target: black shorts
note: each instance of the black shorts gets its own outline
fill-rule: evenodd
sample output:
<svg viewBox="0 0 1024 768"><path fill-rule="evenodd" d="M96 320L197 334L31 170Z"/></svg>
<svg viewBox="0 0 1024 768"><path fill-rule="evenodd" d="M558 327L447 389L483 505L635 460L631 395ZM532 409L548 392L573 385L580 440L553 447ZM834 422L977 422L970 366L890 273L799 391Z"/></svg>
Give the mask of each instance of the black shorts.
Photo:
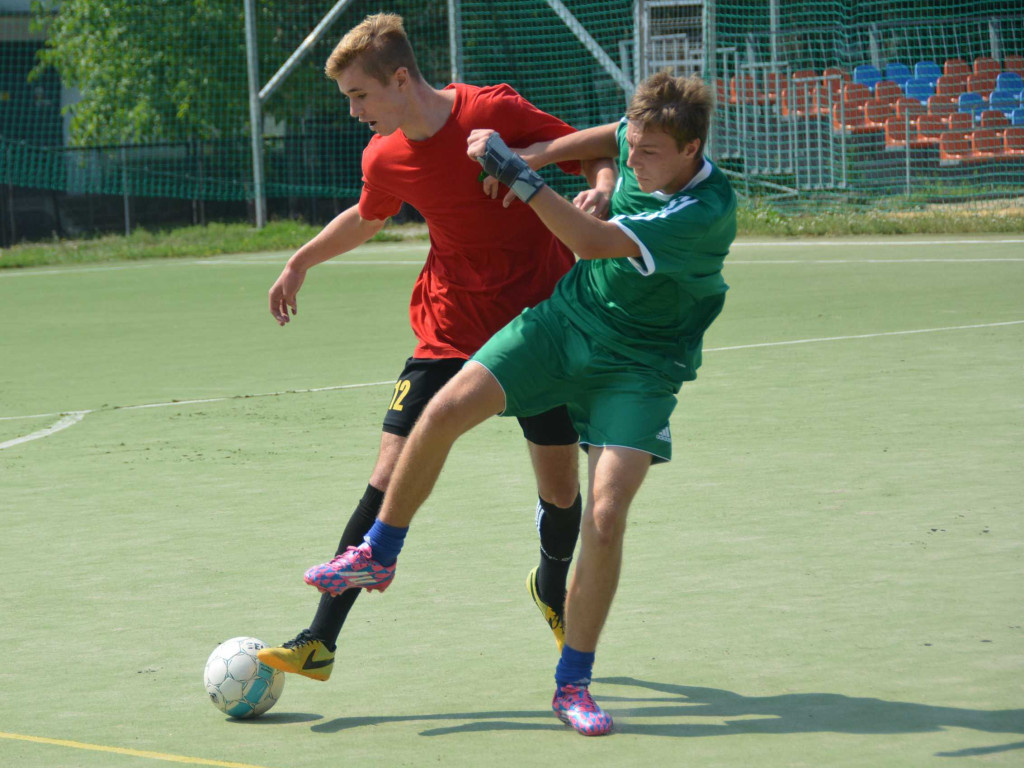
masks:
<svg viewBox="0 0 1024 768"><path fill-rule="evenodd" d="M409 435L415 423L431 398L462 368L466 361L460 358L429 359L409 358L390 395L390 402L382 426L382 431L404 437ZM564 405L537 415L518 419L525 438L534 444L550 446L575 444L580 439L569 418L567 409Z"/></svg>

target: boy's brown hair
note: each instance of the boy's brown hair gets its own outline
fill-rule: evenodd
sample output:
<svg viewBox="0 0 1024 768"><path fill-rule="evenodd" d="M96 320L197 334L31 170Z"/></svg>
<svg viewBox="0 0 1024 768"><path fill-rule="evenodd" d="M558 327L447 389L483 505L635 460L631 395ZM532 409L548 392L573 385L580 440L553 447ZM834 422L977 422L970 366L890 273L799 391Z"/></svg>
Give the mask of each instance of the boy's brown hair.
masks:
<svg viewBox="0 0 1024 768"><path fill-rule="evenodd" d="M330 54L325 67L326 76L337 81L345 70L358 61L366 73L386 86L395 72L400 67L406 67L413 78L420 79L421 75L411 46L404 29L402 16L394 14L380 13L368 16L346 34Z"/></svg>
<svg viewBox="0 0 1024 768"><path fill-rule="evenodd" d="M626 116L630 121L634 121L647 128L656 128L674 137L679 150L695 139L700 139L700 152L703 153L714 108L714 99L711 89L698 76L676 77L667 71L663 71L649 77L638 86L631 100Z"/></svg>

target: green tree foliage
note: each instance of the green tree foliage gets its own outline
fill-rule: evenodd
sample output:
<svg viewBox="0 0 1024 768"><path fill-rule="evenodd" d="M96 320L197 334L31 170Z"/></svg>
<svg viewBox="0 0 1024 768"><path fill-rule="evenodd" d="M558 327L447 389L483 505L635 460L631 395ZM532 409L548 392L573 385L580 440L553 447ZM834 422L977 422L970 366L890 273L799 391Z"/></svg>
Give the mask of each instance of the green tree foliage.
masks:
<svg viewBox="0 0 1024 768"><path fill-rule="evenodd" d="M50 68L57 70L65 86L76 89L81 97L71 108L71 142L77 146L226 138L247 133L249 119L243 1L239 0L61 0L38 0L35 4L36 23L47 32L47 45L40 53L35 76ZM321 123L344 121L345 113L336 90L323 76L324 60L342 34L366 15L381 9L368 2L354 2L266 105L263 113L293 131L310 122ZM333 5L332 0L257 0L256 5L261 86L281 66ZM447 59L444 0L392 2L390 9L402 14L429 80Z"/></svg>

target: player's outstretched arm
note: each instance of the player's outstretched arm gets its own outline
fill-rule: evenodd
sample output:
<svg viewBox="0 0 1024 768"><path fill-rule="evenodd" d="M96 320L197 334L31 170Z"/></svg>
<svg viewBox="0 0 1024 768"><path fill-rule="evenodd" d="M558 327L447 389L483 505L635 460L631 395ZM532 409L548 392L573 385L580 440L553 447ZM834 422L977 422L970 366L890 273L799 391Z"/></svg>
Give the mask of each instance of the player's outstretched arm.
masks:
<svg viewBox="0 0 1024 768"><path fill-rule="evenodd" d="M294 253L269 292L269 310L281 327L290 321L289 312L293 315L297 314L297 293L301 287L309 268L350 250L367 241L383 228L385 220L365 220L359 214L357 205L343 211L329 223L313 238Z"/></svg>
<svg viewBox="0 0 1024 768"><path fill-rule="evenodd" d="M535 143L527 147L515 150L535 171L550 164L576 160L593 160L618 157L619 151L616 135L618 122L585 129L547 141Z"/></svg>
<svg viewBox="0 0 1024 768"><path fill-rule="evenodd" d="M639 247L616 224L598 219L577 208L548 187L542 178L527 163L524 159L507 147L496 132L488 129L478 129L470 133L466 152L472 158L478 160L487 172L507 186L522 200L530 205L549 229L581 259L640 257Z"/></svg>

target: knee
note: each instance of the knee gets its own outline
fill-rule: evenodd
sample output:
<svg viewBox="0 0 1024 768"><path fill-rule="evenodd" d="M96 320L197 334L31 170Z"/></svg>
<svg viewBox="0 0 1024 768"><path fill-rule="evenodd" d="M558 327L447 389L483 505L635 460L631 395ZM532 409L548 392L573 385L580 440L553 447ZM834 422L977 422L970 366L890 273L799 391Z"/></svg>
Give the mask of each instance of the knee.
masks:
<svg viewBox="0 0 1024 768"><path fill-rule="evenodd" d="M625 530L626 512L610 506L604 506L599 503L594 506L592 513L584 516L584 525L594 545L604 548L612 548L620 546L624 536Z"/></svg>

